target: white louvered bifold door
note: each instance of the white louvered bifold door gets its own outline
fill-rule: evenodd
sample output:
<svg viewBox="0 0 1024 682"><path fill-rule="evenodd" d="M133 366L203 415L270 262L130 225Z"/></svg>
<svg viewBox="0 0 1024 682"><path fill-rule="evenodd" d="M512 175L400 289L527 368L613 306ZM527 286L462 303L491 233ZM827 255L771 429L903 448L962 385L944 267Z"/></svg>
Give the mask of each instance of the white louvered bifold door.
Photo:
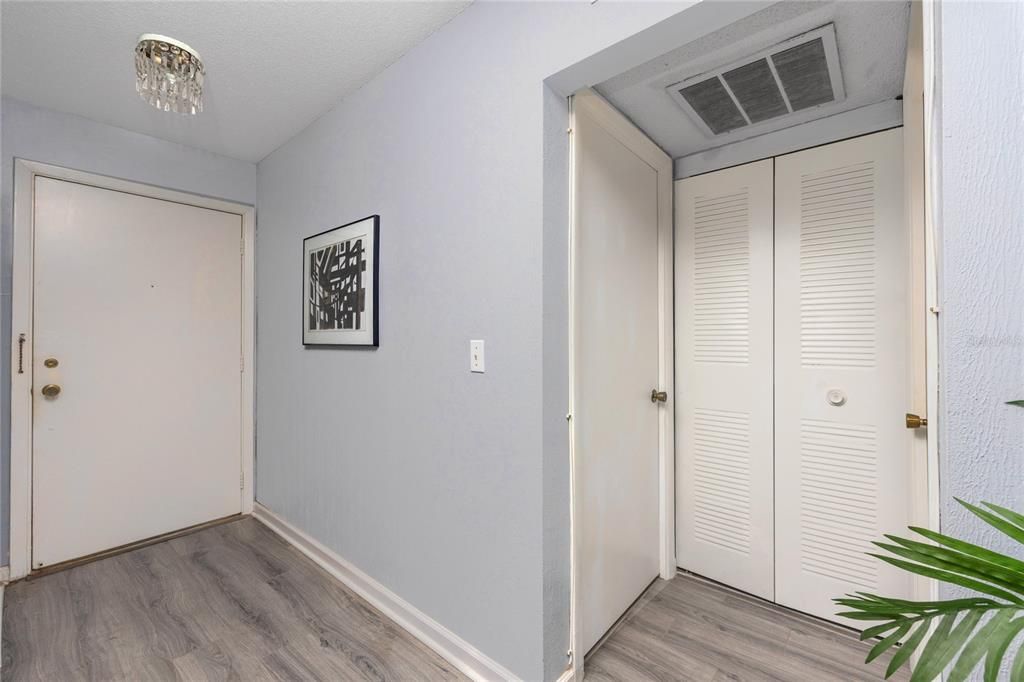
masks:
<svg viewBox="0 0 1024 682"><path fill-rule="evenodd" d="M775 282L776 292L775 482L776 596L778 603L836 621L833 598L855 590L908 599L911 594L911 577L865 554L884 533L904 533L911 515L911 434L903 422L909 399L909 235L904 220L901 130L891 130L776 158Z"/></svg>
<svg viewBox="0 0 1024 682"><path fill-rule="evenodd" d="M677 559L681 567L771 600L773 596L772 561L772 280L772 160L765 160L676 182L676 238L677 450Z"/></svg>

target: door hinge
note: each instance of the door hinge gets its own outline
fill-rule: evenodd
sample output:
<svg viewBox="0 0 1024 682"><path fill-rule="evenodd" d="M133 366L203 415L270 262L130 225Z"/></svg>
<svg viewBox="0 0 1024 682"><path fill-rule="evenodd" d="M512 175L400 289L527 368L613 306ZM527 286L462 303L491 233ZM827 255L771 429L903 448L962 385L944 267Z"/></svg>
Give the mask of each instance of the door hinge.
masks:
<svg viewBox="0 0 1024 682"><path fill-rule="evenodd" d="M244 490L244 472L240 474L240 490Z"/></svg>
<svg viewBox="0 0 1024 682"><path fill-rule="evenodd" d="M240 373L244 373L244 355L240 357Z"/></svg>
<svg viewBox="0 0 1024 682"><path fill-rule="evenodd" d="M245 249L245 240L243 236L240 240L240 252L244 257Z"/></svg>

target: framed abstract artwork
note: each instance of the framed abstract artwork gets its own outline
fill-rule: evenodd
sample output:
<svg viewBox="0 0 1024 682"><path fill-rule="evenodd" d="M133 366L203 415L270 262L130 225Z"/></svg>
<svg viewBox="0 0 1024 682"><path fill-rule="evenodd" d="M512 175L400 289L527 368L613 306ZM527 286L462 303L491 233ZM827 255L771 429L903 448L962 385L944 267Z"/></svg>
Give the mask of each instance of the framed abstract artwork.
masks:
<svg viewBox="0 0 1024 682"><path fill-rule="evenodd" d="M303 239L303 344L310 346L345 346L378 347L378 315L379 215L374 215Z"/></svg>

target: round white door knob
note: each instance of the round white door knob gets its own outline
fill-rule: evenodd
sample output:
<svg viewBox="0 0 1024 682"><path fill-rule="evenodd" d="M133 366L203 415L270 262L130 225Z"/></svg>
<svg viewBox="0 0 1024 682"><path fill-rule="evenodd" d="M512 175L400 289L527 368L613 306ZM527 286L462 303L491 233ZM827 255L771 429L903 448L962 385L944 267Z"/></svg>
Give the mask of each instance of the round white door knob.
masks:
<svg viewBox="0 0 1024 682"><path fill-rule="evenodd" d="M830 405L835 406L842 406L847 400L845 393L839 389L830 389L827 393L827 400Z"/></svg>

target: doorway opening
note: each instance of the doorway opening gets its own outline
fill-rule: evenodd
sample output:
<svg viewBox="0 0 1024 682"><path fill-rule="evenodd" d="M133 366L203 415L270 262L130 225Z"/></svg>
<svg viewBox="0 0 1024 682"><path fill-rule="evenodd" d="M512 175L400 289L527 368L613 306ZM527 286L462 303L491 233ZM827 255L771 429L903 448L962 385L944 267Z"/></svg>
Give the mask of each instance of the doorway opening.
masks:
<svg viewBox="0 0 1024 682"><path fill-rule="evenodd" d="M573 534L572 667L578 675L586 656L655 578L672 579L677 568L837 625L857 626L836 616L830 599L856 590L927 599L934 585L905 576L866 556L872 541L912 524L934 525L935 440L920 420L934 400L934 272L926 219L924 24L920 5L908 3L827 3L814 6L782 1L601 81L571 98L570 371ZM658 162L672 159L672 231L659 234ZM642 412L640 397L652 401L657 412ZM667 245L672 259L657 260Z"/></svg>

